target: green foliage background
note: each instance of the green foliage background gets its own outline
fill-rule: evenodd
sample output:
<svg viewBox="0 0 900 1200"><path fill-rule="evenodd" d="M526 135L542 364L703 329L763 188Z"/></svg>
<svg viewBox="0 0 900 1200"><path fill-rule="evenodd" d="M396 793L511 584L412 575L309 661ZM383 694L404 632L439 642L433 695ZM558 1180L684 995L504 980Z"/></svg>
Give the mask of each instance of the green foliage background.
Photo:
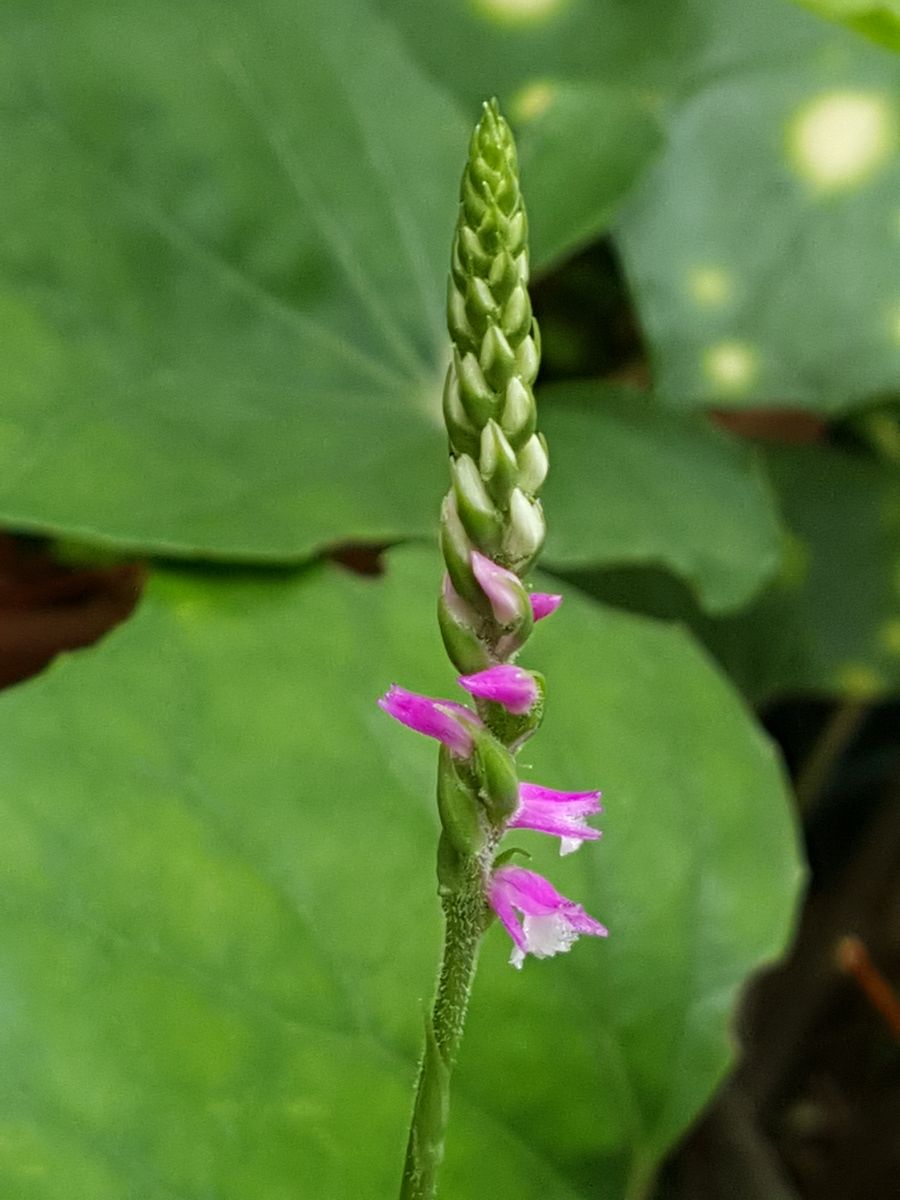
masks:
<svg viewBox="0 0 900 1200"><path fill-rule="evenodd" d="M155 560L139 613L120 631L1 697L0 1193L25 1200L391 1197L396 1186L421 1022L437 951L432 748L388 724L373 701L391 680L441 695L454 688L433 624L439 561L430 548L446 474L439 393L448 350L441 311L458 176L477 103L496 92L518 126L537 277L605 234L621 258L653 371L648 393L593 379L554 384L538 396L552 454L545 567L574 582L564 607L535 637L534 664L550 681L549 717L529 762L541 783L605 789L604 842L561 864L535 843L536 863L611 927L610 943L510 972L501 932L489 936L459 1075L443 1196L643 1197L663 1155L704 1104L732 1057L731 1019L740 982L786 945L802 872L782 771L748 704L792 688L871 696L896 688L900 658L900 508L895 407L900 351L897 61L885 50L781 0L662 2L463 0L201 0L193 5L10 0L0 16L0 395L0 518L10 527ZM799 407L844 422L835 446L760 452L712 427L709 408ZM320 560L330 545L347 542L401 543L378 580L359 580Z"/></svg>

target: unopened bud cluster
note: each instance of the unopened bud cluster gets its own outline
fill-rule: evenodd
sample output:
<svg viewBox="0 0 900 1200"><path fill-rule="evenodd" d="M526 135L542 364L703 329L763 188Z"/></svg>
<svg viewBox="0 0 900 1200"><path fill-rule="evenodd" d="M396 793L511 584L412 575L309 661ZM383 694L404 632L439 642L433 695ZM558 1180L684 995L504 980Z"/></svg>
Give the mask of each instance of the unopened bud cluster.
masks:
<svg viewBox="0 0 900 1200"><path fill-rule="evenodd" d="M548 470L546 443L536 429L536 407L532 389L540 362L540 340L528 293L527 221L519 186L515 145L510 129L492 101L474 131L461 186L459 217L452 250L448 297L448 324L453 344L453 357L447 374L443 405L452 458L452 489L445 502L444 522L455 527L449 537L448 569L460 594L472 591L473 583L466 550L475 549L521 575L535 560L544 542L545 522L537 495ZM459 576L468 573L470 587Z"/></svg>

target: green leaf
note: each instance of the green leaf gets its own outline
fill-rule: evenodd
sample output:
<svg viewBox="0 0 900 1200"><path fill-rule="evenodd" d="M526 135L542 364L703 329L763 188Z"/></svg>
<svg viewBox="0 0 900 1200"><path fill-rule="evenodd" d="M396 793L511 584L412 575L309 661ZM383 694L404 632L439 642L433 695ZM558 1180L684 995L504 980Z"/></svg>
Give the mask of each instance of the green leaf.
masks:
<svg viewBox="0 0 900 1200"><path fill-rule="evenodd" d="M135 618L93 648L0 697L5 744L0 759L0 980L0 1193L23 1200L179 1200L396 1195L424 1003L432 985L440 932L434 879L436 747L378 713L373 699L393 679L441 695L452 687L431 613L440 564L426 552L393 555L386 578L372 582L322 567L294 576L156 574ZM458 1071L442 1196L577 1200L636 1194L662 1154L698 1111L733 1054L729 1026L737 989L747 973L783 947L801 871L778 760L733 693L682 632L599 607L574 595L537 633L528 662L550 677L547 725L528 749L535 780L561 787L605 787L604 841L562 861L536 834L516 837L535 851L534 865L611 926L609 943L582 942L564 959L508 968L509 942L498 925L489 934Z"/></svg>
<svg viewBox="0 0 900 1200"><path fill-rule="evenodd" d="M661 573L626 571L583 573L576 580L590 594L609 602L691 626L750 699L757 703L798 692L868 700L900 691L900 479L895 465L824 447L780 447L766 450L766 462L777 490L787 528L779 574L758 600L743 612L716 619L706 616L679 582Z"/></svg>
<svg viewBox="0 0 900 1200"><path fill-rule="evenodd" d="M382 0L421 59L442 82L468 103L485 87L498 90L513 112L551 103L554 89L616 84L637 88L659 109L667 146L616 216L615 235L648 343L657 389L676 405L786 404L836 412L895 388L900 372L900 300L896 285L896 247L900 106L896 59L782 0L674 2L623 5L615 0L573 0L525 6L510 0ZM555 136L562 148L545 159L554 179L525 178L526 195L556 186L561 224L570 200L594 190L602 198L619 160L585 162L583 125L575 118ZM536 14L530 22L501 20L510 11ZM594 235L605 230L609 211L598 211ZM568 150L569 173L559 165Z"/></svg>
<svg viewBox="0 0 900 1200"><path fill-rule="evenodd" d="M754 455L700 418L673 413L641 393L586 382L543 388L540 396L541 420L557 469L552 469L544 489L544 506L552 515L544 557L546 567L568 571L596 564L664 564L689 582L704 607L715 612L744 605L773 573L779 558L780 534L772 493Z"/></svg>
<svg viewBox="0 0 900 1200"><path fill-rule="evenodd" d="M746 617L711 626L710 645L735 671L752 694L769 697L795 690L868 699L900 691L900 480L895 464L884 464L839 451L808 447L771 449L766 456L790 532L781 576Z"/></svg>
<svg viewBox="0 0 900 1200"><path fill-rule="evenodd" d="M900 51L900 2L896 0L798 0L807 7L822 16L845 24L857 32L896 51Z"/></svg>
<svg viewBox="0 0 900 1200"><path fill-rule="evenodd" d="M522 178L530 221L532 261L542 270L591 241L609 227L625 197L661 146L661 129L651 101L642 93L622 87L580 84L556 85L539 83L520 93L511 113L523 123L519 141Z"/></svg>
<svg viewBox="0 0 900 1200"><path fill-rule="evenodd" d="M900 91L896 60L840 31L826 31L833 44L797 58L788 53L795 14L785 5L762 4L732 7L735 28L752 11L752 21L768 22L769 44L752 58L734 63L691 92L677 109L668 128L669 148L645 179L619 227L618 240L648 338L657 391L676 404L714 404L737 408L761 402L835 413L894 388L900 373L900 311L895 254L884 249L897 239L897 196L900 185Z"/></svg>
<svg viewBox="0 0 900 1200"><path fill-rule="evenodd" d="M385 540L426 530L444 478L439 390L446 357L442 293L468 123L409 59L394 32L356 0L309 0L301 12L288 0L264 0L252 10L215 3L86 3L8 6L0 24L0 141L7 179L0 195L0 370L4 399L0 439L0 515L7 524L158 552L258 560L302 558L326 543L347 538Z"/></svg>

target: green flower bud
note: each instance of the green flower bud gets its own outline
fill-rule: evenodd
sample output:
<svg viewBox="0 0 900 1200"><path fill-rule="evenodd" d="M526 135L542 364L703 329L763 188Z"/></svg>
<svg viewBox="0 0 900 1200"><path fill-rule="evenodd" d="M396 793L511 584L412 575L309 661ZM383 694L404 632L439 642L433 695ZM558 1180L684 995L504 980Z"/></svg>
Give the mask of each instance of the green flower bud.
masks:
<svg viewBox="0 0 900 1200"><path fill-rule="evenodd" d="M514 288L502 311L502 325L509 339L514 343L525 337L532 327L532 311L527 288L520 284Z"/></svg>
<svg viewBox="0 0 900 1200"><path fill-rule="evenodd" d="M450 896L457 892L464 883L466 875L467 858L456 849L448 835L442 831L439 837L437 856L438 895L443 897Z"/></svg>
<svg viewBox="0 0 900 1200"><path fill-rule="evenodd" d="M461 673L470 674L487 669L492 663L492 658L485 644L478 635L478 630L484 622L477 612L457 594L448 574L438 604L438 620L444 646L449 658Z"/></svg>
<svg viewBox="0 0 900 1200"><path fill-rule="evenodd" d="M535 434L528 440L519 452L517 457L518 475L518 482L523 492L530 496L535 496L541 487L546 477L549 465L546 441L542 434Z"/></svg>
<svg viewBox="0 0 900 1200"><path fill-rule="evenodd" d="M476 705L482 718L511 754L515 754L528 739L539 729L544 717L546 693L546 684L543 674L532 670L531 674L537 687L537 697L531 708L525 714L514 714L496 702L477 700ZM478 743L476 740L476 756Z"/></svg>
<svg viewBox="0 0 900 1200"><path fill-rule="evenodd" d="M540 361L540 351L537 339L531 336L526 336L518 347L515 357L515 369L524 383L529 386L533 385L538 372ZM535 323L534 328L538 329Z"/></svg>
<svg viewBox="0 0 900 1200"><path fill-rule="evenodd" d="M460 358L457 353L454 358L461 402L472 423L479 432L488 419L492 416L496 407L496 397L488 384L479 362L473 354L469 353Z"/></svg>
<svg viewBox="0 0 900 1200"><path fill-rule="evenodd" d="M478 349L479 342L471 328L467 314L464 296L455 285L452 275L448 291L448 302L447 306L448 328L452 339L459 353L464 354Z"/></svg>
<svg viewBox="0 0 900 1200"><path fill-rule="evenodd" d="M499 309L487 281L474 274L467 280L466 309L470 323L476 333L483 335L487 329L489 324L493 323L499 315Z"/></svg>
<svg viewBox="0 0 900 1200"><path fill-rule="evenodd" d="M440 749L437 792L438 808L443 830L453 847L462 855L475 855L486 845L488 835L478 795L473 786L473 781L465 768L459 769L453 756L445 745Z"/></svg>
<svg viewBox="0 0 900 1200"><path fill-rule="evenodd" d="M511 492L519 481L520 471L520 463L501 428L494 420L489 420L481 434L479 464L481 473L491 496L500 509L507 506Z"/></svg>
<svg viewBox="0 0 900 1200"><path fill-rule="evenodd" d="M478 431L471 421L461 402L455 362L452 362L448 370L443 393L443 416L452 448L458 453L478 454L480 450L480 440Z"/></svg>
<svg viewBox="0 0 900 1200"><path fill-rule="evenodd" d="M515 811L519 803L518 776L512 754L500 741L487 732L476 734L473 762L480 786L480 796L492 823L498 825L509 819Z"/></svg>
<svg viewBox="0 0 900 1200"><path fill-rule="evenodd" d="M489 554L495 552L500 542L502 528L501 517L490 496L476 464L470 456L463 454L451 462L451 471L458 515L466 531L474 544L487 549Z"/></svg>
<svg viewBox="0 0 900 1200"><path fill-rule="evenodd" d="M513 376L507 385L505 393L505 400L500 419L501 426L514 449L519 449L534 432L536 413L533 395L518 376Z"/></svg>
<svg viewBox="0 0 900 1200"><path fill-rule="evenodd" d="M482 340L479 362L485 378L496 394L505 387L517 362L517 356L504 333L497 325L490 324Z"/></svg>
<svg viewBox="0 0 900 1200"><path fill-rule="evenodd" d="M536 557L542 547L545 535L545 523L540 501L528 499L520 489L516 487L511 495L509 505L509 520L504 532L502 549L505 558L518 574L522 574Z"/></svg>
<svg viewBox="0 0 900 1200"><path fill-rule="evenodd" d="M461 521L457 510L455 493L452 489L444 499L441 510L440 529L440 541L441 551L453 586L458 594L481 610L485 607L484 595L474 576L471 557L474 547Z"/></svg>

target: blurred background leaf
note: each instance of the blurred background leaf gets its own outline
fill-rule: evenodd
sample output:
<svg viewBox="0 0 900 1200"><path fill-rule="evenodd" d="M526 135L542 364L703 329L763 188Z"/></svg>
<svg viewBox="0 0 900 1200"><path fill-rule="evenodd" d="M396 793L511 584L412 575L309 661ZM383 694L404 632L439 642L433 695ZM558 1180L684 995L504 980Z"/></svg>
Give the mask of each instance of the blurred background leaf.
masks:
<svg viewBox="0 0 900 1200"><path fill-rule="evenodd" d="M298 575L156 575L135 618L95 650L83 652L3 697L2 815L2 1045L0 1191L23 1200L100 1200L294 1195L388 1197L394 1194L422 1018L413 999L430 994L439 929L432 860L434 747L379 714L373 699L392 679L441 694L449 683L429 609L440 565L430 552L394 553L384 579L366 582L330 567ZM780 951L790 926L801 869L777 758L728 685L679 631L579 599L576 593L535 638L533 662L554 680L546 731L524 755L533 778L563 787L604 785L607 805L602 845L563 861L535 835L522 834L540 869L610 924L611 939L517 973L505 965L510 947L499 927L488 938L458 1078L443 1195L554 1198L638 1196L663 1153L702 1105L733 1055L728 1027L736 990L748 972Z"/></svg>
<svg viewBox="0 0 900 1200"><path fill-rule="evenodd" d="M704 615L682 584L663 572L607 571L569 575L592 595L628 608L689 625L723 665L740 688L756 705L797 693L871 700L900 692L900 474L894 464L869 460L862 453L819 446L767 448L764 458L780 500L787 529L778 577L751 606L732 616L712 619Z"/></svg>
<svg viewBox="0 0 900 1200"><path fill-rule="evenodd" d="M574 0L526 6L533 19L507 19L525 6L494 0L382 0L430 71L469 105L486 89L498 90L526 131L528 114L535 106L547 122L557 86L563 104L571 81L641 88L664 128L667 146L615 223L615 240L624 260L660 393L674 404L799 405L818 411L839 411L896 388L900 372L900 334L896 268L900 72L893 56L781 0L736 4L729 0L623 6L608 0ZM573 122L567 136L574 153L553 157L558 193L585 190L584 130ZM617 169L608 160L596 170L594 186L602 196L604 171Z"/></svg>
<svg viewBox="0 0 900 1200"><path fill-rule="evenodd" d="M900 51L900 3L896 0L799 0L808 8L824 17L841 22L858 32L896 51Z"/></svg>
<svg viewBox="0 0 900 1200"><path fill-rule="evenodd" d="M632 88L584 83L557 85L537 82L517 93L510 119L523 123L518 152L528 210L532 261L543 271L607 230L622 201L662 146L662 135L654 104L647 95Z"/></svg>
<svg viewBox="0 0 900 1200"><path fill-rule="evenodd" d="M467 123L413 65L391 30L355 0L334 4L270 0L254 9L214 3L110 6L89 2L15 7L4 12L1 137L8 168L0 199L3 419L0 429L0 508L7 523L154 551L261 560L304 557L326 542L349 538L389 539L428 527L444 478L439 391L446 346L442 297Z"/></svg>
<svg viewBox="0 0 900 1200"><path fill-rule="evenodd" d="M548 568L570 569L595 564L665 564L690 584L703 607L716 612L745 604L774 572L779 556L780 536L772 493L753 453L698 416L675 414L638 391L585 382L550 386L540 390L541 422L553 455L566 467L549 473L543 503L554 516L543 560Z"/></svg>
<svg viewBox="0 0 900 1200"><path fill-rule="evenodd" d="M618 227L618 241L648 339L659 392L672 402L721 403L737 407L765 402L835 412L895 388L900 375L897 196L900 189L900 72L895 58L847 38L847 44L801 62L784 60L778 20L773 17L771 62L754 61L711 79L683 100L669 128L670 146Z"/></svg>

